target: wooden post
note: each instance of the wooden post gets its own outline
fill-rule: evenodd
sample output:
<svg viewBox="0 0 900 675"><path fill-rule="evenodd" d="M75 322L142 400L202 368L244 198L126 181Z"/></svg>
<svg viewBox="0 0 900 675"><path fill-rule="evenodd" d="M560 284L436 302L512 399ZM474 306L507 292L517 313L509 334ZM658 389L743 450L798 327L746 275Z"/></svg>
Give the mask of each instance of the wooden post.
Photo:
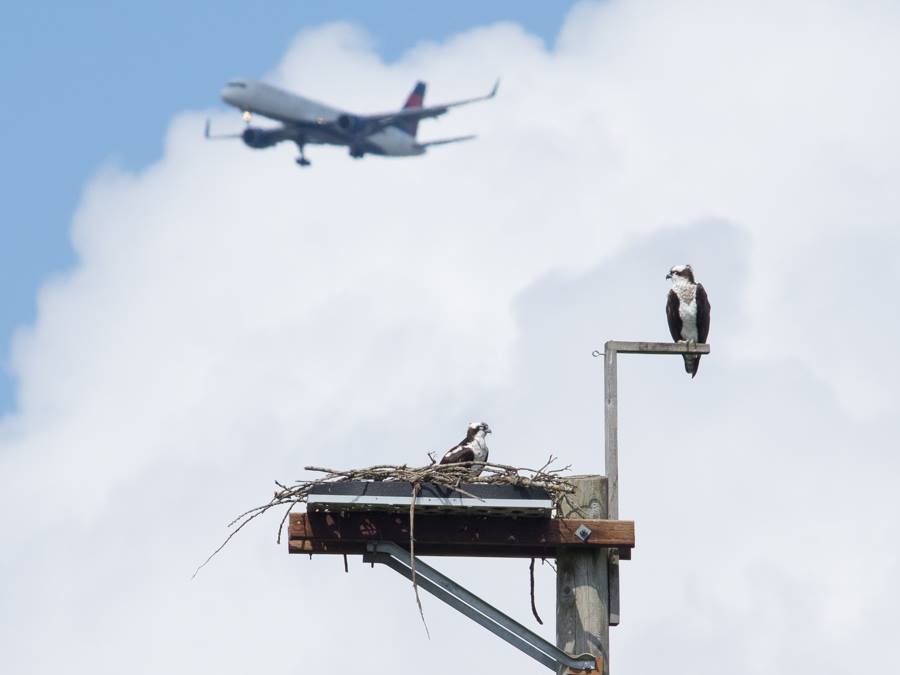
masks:
<svg viewBox="0 0 900 675"><path fill-rule="evenodd" d="M572 655L590 654L603 657L603 675L609 675L609 629L608 548L580 549L575 545L559 549L557 559L557 646ZM577 517L596 519L607 518L607 479L601 475L574 479L576 492L572 499L577 509L566 503L561 507L563 518Z"/></svg>

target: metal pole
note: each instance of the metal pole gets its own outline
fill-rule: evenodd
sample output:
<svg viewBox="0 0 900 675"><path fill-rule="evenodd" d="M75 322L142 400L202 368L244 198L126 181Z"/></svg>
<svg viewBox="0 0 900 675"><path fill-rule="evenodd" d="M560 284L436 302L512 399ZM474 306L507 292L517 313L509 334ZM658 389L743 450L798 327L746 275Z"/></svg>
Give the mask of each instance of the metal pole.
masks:
<svg viewBox="0 0 900 675"><path fill-rule="evenodd" d="M619 519L618 501L618 445L617 396L617 347L612 341L608 341L604 348L605 446L605 466L608 483L608 511L610 519ZM609 614L609 624L615 626L620 624L620 600L618 551L613 549L608 566Z"/></svg>
<svg viewBox="0 0 900 675"><path fill-rule="evenodd" d="M618 429L617 416L617 350L611 341L605 344L604 377L605 409L605 466L608 483L608 518L614 520L619 518L618 501L618 448L617 433Z"/></svg>
<svg viewBox="0 0 900 675"><path fill-rule="evenodd" d="M567 667L579 671L594 670L597 662L588 654L572 656L563 652L543 638L523 626L443 574L416 558L416 584L502 639L554 671L559 667ZM363 558L364 562L378 562L386 565L412 581L412 555L394 542L381 541L367 543L367 552Z"/></svg>
<svg viewBox="0 0 900 675"><path fill-rule="evenodd" d="M557 647L567 653L587 653L603 658L603 675L608 675L609 635L608 548L587 550L576 547L565 547L558 550L557 559ZM593 519L604 519L607 514L607 479L601 475L574 480L576 491L572 499L574 506L565 503L561 508L563 517L579 517Z"/></svg>
<svg viewBox="0 0 900 675"><path fill-rule="evenodd" d="M605 439L605 467L608 480L608 517L612 520L619 519L618 439L617 396L617 357L619 353L636 354L682 355L687 354L710 354L710 345L702 343L670 343L623 341L606 341L604 348ZM608 574L609 590L609 622L611 626L620 624L619 560L618 549L612 549L609 557Z"/></svg>

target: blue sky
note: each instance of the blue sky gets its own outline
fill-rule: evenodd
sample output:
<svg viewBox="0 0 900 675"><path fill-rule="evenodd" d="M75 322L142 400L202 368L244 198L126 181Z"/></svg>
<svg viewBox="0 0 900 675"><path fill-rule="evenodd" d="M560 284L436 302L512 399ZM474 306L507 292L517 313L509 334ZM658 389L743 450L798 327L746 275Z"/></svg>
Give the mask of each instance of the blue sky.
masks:
<svg viewBox="0 0 900 675"><path fill-rule="evenodd" d="M228 0L214 4L163 1L150 3L103 2L7 3L0 26L0 81L4 82L6 122L4 160L0 165L0 335L0 414L14 406L14 385L8 373L9 343L15 328L34 319L36 291L47 278L70 267L74 260L68 237L70 221L87 179L107 162L133 171L155 161L160 156L162 136L174 112L217 105L220 85L233 74L259 76L273 68L294 36L303 28L338 20L348 20L365 27L382 57L390 61L421 40L438 40L473 26L510 19L551 44L572 2L502 2L488 0L430 3L408 1L268 2L263 11L245 3Z"/></svg>

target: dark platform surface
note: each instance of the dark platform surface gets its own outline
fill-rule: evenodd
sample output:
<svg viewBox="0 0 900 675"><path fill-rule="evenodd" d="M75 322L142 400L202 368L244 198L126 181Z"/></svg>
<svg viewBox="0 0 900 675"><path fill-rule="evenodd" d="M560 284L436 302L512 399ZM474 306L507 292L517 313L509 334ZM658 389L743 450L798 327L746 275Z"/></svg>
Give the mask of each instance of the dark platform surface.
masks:
<svg viewBox="0 0 900 675"><path fill-rule="evenodd" d="M560 545L586 548L609 547L619 548L622 559L630 559L630 552L635 543L634 522L581 519L500 518L491 516L419 515L415 516L415 551L417 555L541 558L555 558ZM345 554L363 554L368 541L387 540L409 549L409 516L380 512L314 513L292 513L290 517L288 549L290 553ZM582 524L592 531L583 542L575 533Z"/></svg>

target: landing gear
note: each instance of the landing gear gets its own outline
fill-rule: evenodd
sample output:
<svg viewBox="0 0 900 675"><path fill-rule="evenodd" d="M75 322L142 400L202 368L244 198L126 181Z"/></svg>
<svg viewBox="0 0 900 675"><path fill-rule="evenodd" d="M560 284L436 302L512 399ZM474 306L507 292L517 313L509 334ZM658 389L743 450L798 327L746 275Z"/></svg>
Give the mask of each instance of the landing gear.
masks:
<svg viewBox="0 0 900 675"><path fill-rule="evenodd" d="M305 143L303 139L295 141L298 148L300 155L295 161L299 166L304 167L310 166L311 162L305 157Z"/></svg>

